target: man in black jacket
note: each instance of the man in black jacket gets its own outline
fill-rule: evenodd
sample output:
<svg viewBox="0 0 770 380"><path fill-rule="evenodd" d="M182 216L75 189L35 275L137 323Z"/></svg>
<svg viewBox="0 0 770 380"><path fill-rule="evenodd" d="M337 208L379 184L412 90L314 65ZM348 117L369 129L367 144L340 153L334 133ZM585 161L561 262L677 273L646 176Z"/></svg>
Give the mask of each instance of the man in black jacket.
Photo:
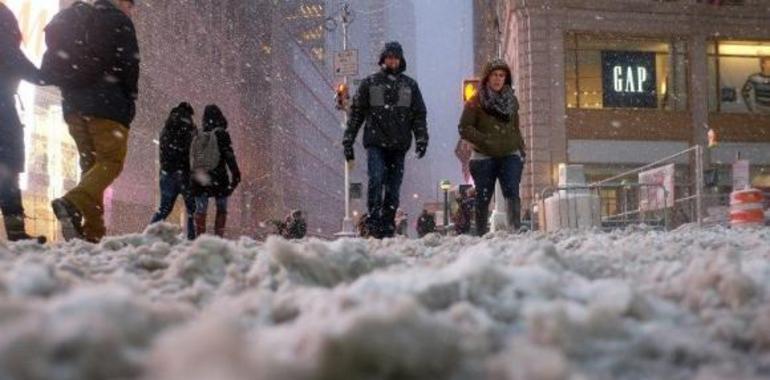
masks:
<svg viewBox="0 0 770 380"><path fill-rule="evenodd" d="M0 208L2 212L8 241L26 240L33 238L26 233L21 193L19 186L19 174L24 171L25 154L24 149L24 137L23 128L17 112L14 97L21 79L34 83L38 82L39 74L37 68L24 55L20 47L22 40L22 36L15 16L4 4L0 3L0 137L0 194ZM38 242L45 242L44 237L37 237Z"/></svg>
<svg viewBox="0 0 770 380"><path fill-rule="evenodd" d="M368 213L367 226L372 236L379 238L392 237L395 231L395 215L399 205L399 194L404 172L404 161L414 135L417 157L422 158L427 151L428 139L425 104L416 81L404 74L406 63L401 45L397 42L390 42L385 45L379 61L381 70L363 80L352 103L349 120L343 139L344 152L347 162L355 161L354 145L359 129L365 123L363 145L367 149L368 189Z"/></svg>
<svg viewBox="0 0 770 380"><path fill-rule="evenodd" d="M134 5L134 0L97 0L94 4L96 12L90 32L91 36L99 36L94 49L105 64L102 76L89 85L62 89L64 116L79 152L82 175L80 183L61 198L54 200L51 205L61 224L65 240L80 238L97 243L105 234L103 193L121 173L127 152L128 131L135 114L135 103L138 91L139 65L139 50L134 26L130 18Z"/></svg>
<svg viewBox="0 0 770 380"><path fill-rule="evenodd" d="M190 190L190 147L196 128L193 122L194 109L188 102L182 102L172 110L161 133L159 144L160 168L159 178L161 195L159 208L151 220L151 224L165 220L172 212L177 198L181 194L184 200L187 216L187 233L188 239L193 240L196 236L195 225L193 220L195 209L195 199Z"/></svg>

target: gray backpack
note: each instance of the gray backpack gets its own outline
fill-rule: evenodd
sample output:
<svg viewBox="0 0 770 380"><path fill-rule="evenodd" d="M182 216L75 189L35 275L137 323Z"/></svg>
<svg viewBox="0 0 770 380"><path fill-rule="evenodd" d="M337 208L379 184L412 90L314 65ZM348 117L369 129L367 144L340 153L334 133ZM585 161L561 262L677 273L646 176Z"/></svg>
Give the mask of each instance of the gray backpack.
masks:
<svg viewBox="0 0 770 380"><path fill-rule="evenodd" d="M216 133L221 128L217 128L211 131L205 132L199 131L193 138L190 151L190 156L191 168L193 172L209 172L215 169L219 164L221 156L218 143L218 139Z"/></svg>

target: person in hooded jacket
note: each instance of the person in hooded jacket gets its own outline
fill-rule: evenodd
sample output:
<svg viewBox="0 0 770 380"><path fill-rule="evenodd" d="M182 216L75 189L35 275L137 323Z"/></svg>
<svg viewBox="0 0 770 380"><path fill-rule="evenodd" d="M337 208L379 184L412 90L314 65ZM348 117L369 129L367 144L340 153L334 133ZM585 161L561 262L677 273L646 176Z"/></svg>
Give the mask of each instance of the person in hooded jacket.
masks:
<svg viewBox="0 0 770 380"><path fill-rule="evenodd" d="M195 238L195 226L194 222L195 200L190 190L190 146L196 130L193 120L194 111L192 106L186 102L182 102L172 110L161 133L159 144L160 168L159 180L161 197L159 208L151 220L151 224L165 220L172 212L177 198L181 194L184 200L187 216L187 235L190 240Z"/></svg>
<svg viewBox="0 0 770 380"><path fill-rule="evenodd" d="M34 239L26 232L24 211L22 203L21 191L19 187L19 174L24 171L25 162L24 139L23 127L16 109L15 94L22 79L31 83L40 84L38 69L26 57L21 49L22 35L15 17L9 8L0 2L0 137L0 195L0 207L2 211L4 223L8 240L13 241ZM40 243L44 243L46 239L42 236L33 238Z"/></svg>
<svg viewBox="0 0 770 380"><path fill-rule="evenodd" d="M349 166L355 159L354 146L360 127L364 125L363 144L367 151L368 189L367 199L368 215L368 229L373 237L380 238L393 237L395 232L395 215L399 205L399 193L403 178L405 156L411 146L413 135L416 143L416 152L419 159L426 154L429 139L426 118L426 108L417 82L405 74L406 62L401 45L397 42L388 42L382 52L379 61L382 70L362 80L351 105L350 115L343 139L344 154Z"/></svg>
<svg viewBox="0 0 770 380"><path fill-rule="evenodd" d="M195 198L195 216L196 236L203 235L206 231L206 217L208 208L209 198L215 198L216 204L216 213L214 231L217 236L224 237L226 226L228 199L233 192L241 182L241 175L232 145L232 140L227 130L228 122L220 108L215 105L209 105L205 107L203 118L203 132L213 132L216 136L220 155L220 159L216 168L206 173L193 173L191 190Z"/></svg>
<svg viewBox="0 0 770 380"><path fill-rule="evenodd" d="M499 180L508 210L507 214L509 226L515 230L520 228L520 211L519 188L525 156L525 145L519 128L518 101L512 88L511 70L505 61L496 58L485 65L480 90L465 105L459 124L460 137L474 146L469 166L476 188L476 212L475 217L478 236L482 236L488 232L489 207L495 188L495 184Z"/></svg>

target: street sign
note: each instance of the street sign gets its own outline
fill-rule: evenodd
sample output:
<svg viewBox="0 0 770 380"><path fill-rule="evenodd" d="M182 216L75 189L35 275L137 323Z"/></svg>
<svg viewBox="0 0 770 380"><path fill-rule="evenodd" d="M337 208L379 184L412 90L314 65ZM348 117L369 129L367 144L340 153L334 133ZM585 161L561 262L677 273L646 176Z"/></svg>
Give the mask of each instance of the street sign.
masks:
<svg viewBox="0 0 770 380"><path fill-rule="evenodd" d="M737 191L747 189L750 187L750 164L748 160L737 160L732 166L733 191Z"/></svg>
<svg viewBox="0 0 770 380"><path fill-rule="evenodd" d="M358 51L354 48L335 53L334 62L334 71L336 76L357 76L359 71Z"/></svg>
<svg viewBox="0 0 770 380"><path fill-rule="evenodd" d="M601 51L603 87L603 108L657 108L656 77L656 53L629 51Z"/></svg>
<svg viewBox="0 0 770 380"><path fill-rule="evenodd" d="M668 165L656 168L639 173L639 184L643 185L640 189L640 198L639 202L641 211L653 211L673 207L675 192L674 194L675 164Z"/></svg>
<svg viewBox="0 0 770 380"><path fill-rule="evenodd" d="M353 199L362 199L363 195L363 188L362 183L350 183L350 198Z"/></svg>

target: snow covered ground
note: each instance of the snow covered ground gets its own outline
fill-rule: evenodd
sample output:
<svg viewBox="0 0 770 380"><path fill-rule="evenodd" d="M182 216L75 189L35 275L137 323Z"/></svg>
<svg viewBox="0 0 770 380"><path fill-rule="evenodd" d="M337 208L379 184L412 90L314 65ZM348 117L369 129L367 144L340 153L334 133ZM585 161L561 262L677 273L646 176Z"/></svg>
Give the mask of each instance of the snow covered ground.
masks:
<svg viewBox="0 0 770 380"><path fill-rule="evenodd" d="M770 229L749 231L683 229L668 233L638 229L607 234L589 232L445 238L433 235L421 240L362 240L289 242L272 238L264 243L244 238L233 242L206 236L191 244L178 238L179 229L169 225L153 225L143 234L109 238L98 246L78 242L57 245L49 249L26 243L0 247L0 379L23 380L154 379L186 380L203 379L495 379L572 379L770 379Z"/></svg>

